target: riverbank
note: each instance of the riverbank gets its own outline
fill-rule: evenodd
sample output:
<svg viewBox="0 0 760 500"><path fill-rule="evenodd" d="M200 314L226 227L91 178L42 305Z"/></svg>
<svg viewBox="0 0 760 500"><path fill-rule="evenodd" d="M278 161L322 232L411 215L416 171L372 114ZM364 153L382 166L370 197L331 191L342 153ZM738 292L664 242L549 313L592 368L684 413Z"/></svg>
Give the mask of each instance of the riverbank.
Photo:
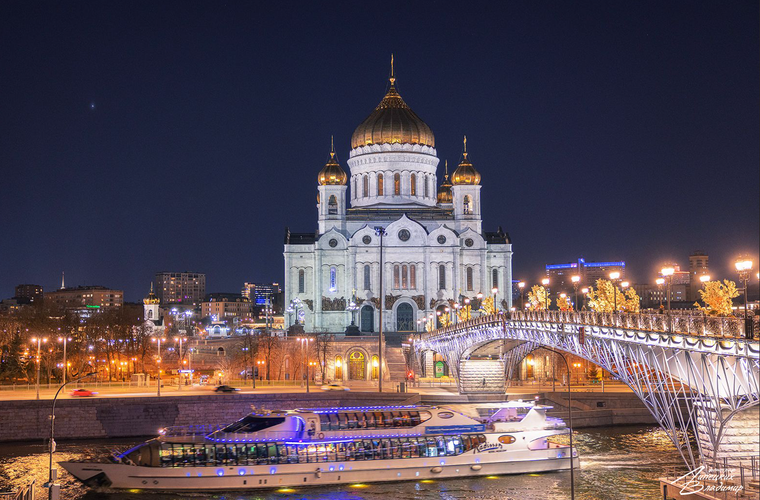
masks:
<svg viewBox="0 0 760 500"><path fill-rule="evenodd" d="M66 399L56 402L55 439L81 439L155 436L160 428L183 425L216 425L232 422L244 416L251 411L251 406L273 409L290 409L299 407L352 406L401 404L415 404L419 402L419 395L410 393L344 392L321 392L316 393L210 394L199 396L176 396L150 397ZM0 442L45 440L50 435L50 420L51 404L49 400L20 400L16 401L4 401L0 406Z"/></svg>

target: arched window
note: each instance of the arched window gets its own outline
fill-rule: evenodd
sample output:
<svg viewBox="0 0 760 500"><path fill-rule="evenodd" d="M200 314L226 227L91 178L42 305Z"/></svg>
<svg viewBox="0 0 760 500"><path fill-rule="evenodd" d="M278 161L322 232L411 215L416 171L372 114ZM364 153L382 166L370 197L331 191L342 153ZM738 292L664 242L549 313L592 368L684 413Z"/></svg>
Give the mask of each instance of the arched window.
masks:
<svg viewBox="0 0 760 500"><path fill-rule="evenodd" d="M337 271L335 267L331 267L329 273L329 291L334 293L337 289Z"/></svg>
<svg viewBox="0 0 760 500"><path fill-rule="evenodd" d="M398 265L394 265L393 272L393 288L396 289L400 288L400 270Z"/></svg>
<svg viewBox="0 0 760 500"><path fill-rule="evenodd" d="M400 174L396 173L395 175L394 173L394 195L398 195L397 196L401 194L401 189Z"/></svg>
<svg viewBox="0 0 760 500"><path fill-rule="evenodd" d="M493 269L492 272L492 288L498 288L499 284L498 275L498 269Z"/></svg>
<svg viewBox="0 0 760 500"><path fill-rule="evenodd" d="M463 212L466 216L467 215L471 214L471 199L469 195L464 196L463 205Z"/></svg>
<svg viewBox="0 0 760 500"><path fill-rule="evenodd" d="M377 196L383 196L384 194L384 178L382 173L377 175Z"/></svg>
<svg viewBox="0 0 760 500"><path fill-rule="evenodd" d="M440 263L438 270L439 286L439 290L443 290L446 289L446 270L445 265L441 264Z"/></svg>
<svg viewBox="0 0 760 500"><path fill-rule="evenodd" d="M471 267L467 267L466 270L466 290L471 291L473 290L473 268Z"/></svg>
<svg viewBox="0 0 760 500"><path fill-rule="evenodd" d="M427 176L425 176L423 180L424 182L424 196L425 198L429 197L429 177Z"/></svg>
<svg viewBox="0 0 760 500"><path fill-rule="evenodd" d="M378 379L379 371L379 361L378 356L374 355L371 358L371 379L376 380Z"/></svg>
<svg viewBox="0 0 760 500"><path fill-rule="evenodd" d="M152 309L149 309L148 312L147 318L149 319L153 319L153 313Z"/></svg>
<svg viewBox="0 0 760 500"><path fill-rule="evenodd" d="M338 210L337 200L335 196L336 195L331 195L328 202L328 213L329 215L333 215L337 214Z"/></svg>
<svg viewBox="0 0 760 500"><path fill-rule="evenodd" d="M401 269L401 288L403 289L407 289L408 287L408 269L407 265L403 265Z"/></svg>
<svg viewBox="0 0 760 500"><path fill-rule="evenodd" d="M370 274L371 270L369 265L364 265L363 271L364 283L364 289L367 290L371 290L371 281Z"/></svg>
<svg viewBox="0 0 760 500"><path fill-rule="evenodd" d="M413 264L409 266L410 288L412 289L416 289L416 266Z"/></svg>
<svg viewBox="0 0 760 500"><path fill-rule="evenodd" d="M369 180L367 175L363 175L363 196L366 197L369 195Z"/></svg>
<svg viewBox="0 0 760 500"><path fill-rule="evenodd" d="M417 178L415 174L411 174L410 183L410 192L411 196L416 196L416 188Z"/></svg>
<svg viewBox="0 0 760 500"><path fill-rule="evenodd" d="M305 271L302 269L298 271L298 292L301 293L305 293Z"/></svg>
<svg viewBox="0 0 760 500"><path fill-rule="evenodd" d="M335 359L335 366L334 379L339 381L344 379L343 378L343 360L341 356L337 356Z"/></svg>
<svg viewBox="0 0 760 500"><path fill-rule="evenodd" d="M357 189L357 181L355 176L353 179L352 190L352 194L354 199L356 199L358 194Z"/></svg>

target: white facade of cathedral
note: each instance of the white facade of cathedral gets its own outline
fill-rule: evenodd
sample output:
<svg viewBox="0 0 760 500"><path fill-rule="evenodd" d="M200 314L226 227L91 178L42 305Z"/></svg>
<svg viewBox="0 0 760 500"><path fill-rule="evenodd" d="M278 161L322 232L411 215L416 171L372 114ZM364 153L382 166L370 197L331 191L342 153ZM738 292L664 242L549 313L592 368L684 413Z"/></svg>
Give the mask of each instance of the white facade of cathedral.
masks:
<svg viewBox="0 0 760 500"><path fill-rule="evenodd" d="M297 311L286 316L286 325L292 324L299 315L307 332L344 332L352 320L352 313L345 309L354 297L358 306L356 320L361 332L378 332L381 294L380 279L380 239L375 228L383 227L386 235L382 237L383 332L421 331L419 321L426 317L467 297L474 301L479 292L488 297L496 287L496 301L500 308L511 308L512 252L509 236L500 229L496 232L483 232L480 199L480 176L471 164L465 147L463 158L449 183L448 174L439 188L437 180L438 160L432 131L404 102L395 90L395 79L391 77L389 91L376 109L354 132L348 163L351 175L346 175L332 151L328 162L318 176L318 231L310 233L286 233L284 252L285 264L285 304L301 302Z"/></svg>

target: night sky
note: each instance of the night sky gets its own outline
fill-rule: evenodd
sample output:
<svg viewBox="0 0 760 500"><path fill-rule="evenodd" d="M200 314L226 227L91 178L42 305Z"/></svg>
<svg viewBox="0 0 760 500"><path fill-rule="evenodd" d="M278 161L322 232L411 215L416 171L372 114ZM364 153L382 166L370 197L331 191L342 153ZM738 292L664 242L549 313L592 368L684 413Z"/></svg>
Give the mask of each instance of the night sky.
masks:
<svg viewBox="0 0 760 500"><path fill-rule="evenodd" d="M676 260L686 267L691 250L708 251L713 277L734 277L731 264L738 253L758 254L760 166L758 1L704 2L406 2L402 3L242 2L0 2L0 298L13 296L13 285L30 282L57 289L64 269L68 286L97 284L125 290L127 301L144 297L155 271L195 271L207 274L207 291L238 291L244 281L282 281L284 229L305 233L316 229L316 176L326 160L333 133L339 158L346 169L351 133L385 95L391 51L395 54L397 86L404 100L434 130L442 175L444 158L454 167L460 158L462 135L466 133L471 160L482 175L483 230L494 231L499 224L513 237L514 277L534 282L546 263L626 259L632 279L648 283L665 260Z"/></svg>

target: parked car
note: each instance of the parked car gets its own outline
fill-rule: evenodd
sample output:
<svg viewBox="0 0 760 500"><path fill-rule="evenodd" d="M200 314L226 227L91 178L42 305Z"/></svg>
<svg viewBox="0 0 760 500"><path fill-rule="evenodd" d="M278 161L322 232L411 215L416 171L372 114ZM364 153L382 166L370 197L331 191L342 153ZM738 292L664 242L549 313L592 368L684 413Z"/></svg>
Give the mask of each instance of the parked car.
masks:
<svg viewBox="0 0 760 500"><path fill-rule="evenodd" d="M324 385L321 386L321 389L325 391L348 391L351 389L339 383L335 382L332 383Z"/></svg>
<svg viewBox="0 0 760 500"><path fill-rule="evenodd" d="M215 392L223 392L227 393L239 391L241 390L238 388L232 387L228 385L220 385L215 388Z"/></svg>
<svg viewBox="0 0 760 500"><path fill-rule="evenodd" d="M81 388L80 389L76 389L71 392L70 395L76 397L91 397L96 395L98 393L87 389Z"/></svg>

